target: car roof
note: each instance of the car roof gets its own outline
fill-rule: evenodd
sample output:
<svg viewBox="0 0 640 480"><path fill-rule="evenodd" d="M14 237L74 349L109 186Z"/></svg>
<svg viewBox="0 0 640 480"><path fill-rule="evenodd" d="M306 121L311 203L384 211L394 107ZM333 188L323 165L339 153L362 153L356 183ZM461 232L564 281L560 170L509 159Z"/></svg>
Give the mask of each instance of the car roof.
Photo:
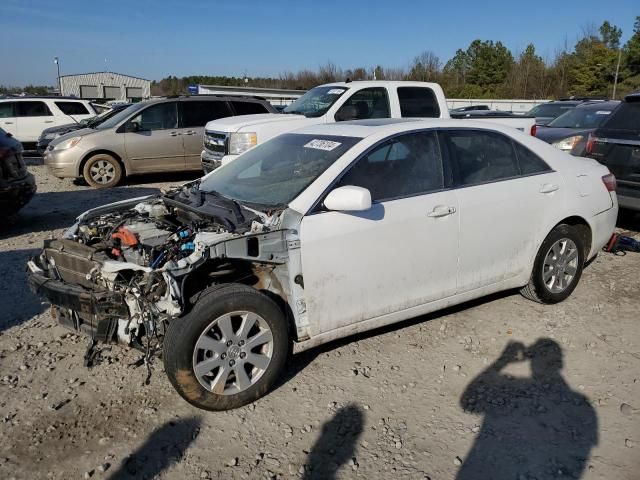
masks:
<svg viewBox="0 0 640 480"><path fill-rule="evenodd" d="M604 109L613 109L619 105L621 101L613 100L608 101L592 101L584 102L576 106L576 108L583 109L593 109L597 110Z"/></svg>
<svg viewBox="0 0 640 480"><path fill-rule="evenodd" d="M4 97L0 98L0 101L23 101L44 100L48 99L52 100L75 101L90 102L90 100L75 97L57 96L12 96L10 97Z"/></svg>
<svg viewBox="0 0 640 480"><path fill-rule="evenodd" d="M469 120L444 119L436 118L431 119L419 118L406 118L394 119L387 118L381 119L357 120L326 124L317 124L304 127L290 133L299 134L310 134L332 136L341 136L365 138L372 135L381 134L394 134L409 131L433 128L483 129L504 132L518 132L513 128L493 123Z"/></svg>
<svg viewBox="0 0 640 480"><path fill-rule="evenodd" d="M439 87L439 84L431 82L409 81L398 81L376 80L369 80L363 81L357 80L359 81L339 82L333 82L321 85L318 86L323 87L329 87L333 86L338 87L363 87L361 88L386 86L393 87L412 87L410 86L419 87Z"/></svg>

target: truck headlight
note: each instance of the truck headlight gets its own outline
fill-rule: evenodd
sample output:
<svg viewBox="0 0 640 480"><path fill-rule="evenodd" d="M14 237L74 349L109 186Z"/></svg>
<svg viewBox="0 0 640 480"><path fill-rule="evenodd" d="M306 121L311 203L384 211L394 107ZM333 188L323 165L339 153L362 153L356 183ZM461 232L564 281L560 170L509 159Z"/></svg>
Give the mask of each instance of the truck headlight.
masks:
<svg viewBox="0 0 640 480"><path fill-rule="evenodd" d="M240 132L236 133L231 133L229 141L229 154L236 155L240 154L254 146L257 145L257 134L254 132Z"/></svg>
<svg viewBox="0 0 640 480"><path fill-rule="evenodd" d="M553 146L561 150L566 151L571 151L584 137L581 135L575 135L577 136L572 136L552 143Z"/></svg>
<svg viewBox="0 0 640 480"><path fill-rule="evenodd" d="M79 136L78 137L74 137L66 140L56 145L55 144L55 149L58 150L68 149L76 146L81 141L83 137Z"/></svg>

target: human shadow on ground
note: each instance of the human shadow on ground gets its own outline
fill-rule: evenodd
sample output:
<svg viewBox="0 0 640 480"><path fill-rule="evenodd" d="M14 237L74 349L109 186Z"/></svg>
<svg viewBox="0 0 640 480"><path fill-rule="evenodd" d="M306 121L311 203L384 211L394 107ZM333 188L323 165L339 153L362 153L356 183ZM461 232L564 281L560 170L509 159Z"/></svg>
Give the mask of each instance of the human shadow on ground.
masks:
<svg viewBox="0 0 640 480"><path fill-rule="evenodd" d="M334 417L323 425L320 436L313 446L307 458L303 480L334 480L340 468L353 458L357 441L363 431L364 425L364 416L362 411L356 404L348 404L337 411Z"/></svg>
<svg viewBox="0 0 640 480"><path fill-rule="evenodd" d="M30 248L0 252L0 306L2 312L0 316L0 333L13 326L18 325L29 320L34 316L43 312L47 307L39 298L30 291L27 275L25 271L27 261L39 252L39 248Z"/></svg>
<svg viewBox="0 0 640 480"><path fill-rule="evenodd" d="M477 376L467 387L460 399L460 403L465 412L484 416L483 423L472 447L457 474L456 480L496 479L576 479L581 477L585 469L591 450L598 442L598 427L597 414L585 396L572 390L561 374L563 363L562 349L555 341L548 338L541 338L527 348L520 342L510 342L496 361ZM531 378L514 377L502 371L511 363L530 361Z"/></svg>
<svg viewBox="0 0 640 480"><path fill-rule="evenodd" d="M179 462L190 445L198 436L202 420L197 416L183 419L167 422L152 433L142 446L122 461L118 469L109 476L109 480L148 479L156 478L173 464Z"/></svg>

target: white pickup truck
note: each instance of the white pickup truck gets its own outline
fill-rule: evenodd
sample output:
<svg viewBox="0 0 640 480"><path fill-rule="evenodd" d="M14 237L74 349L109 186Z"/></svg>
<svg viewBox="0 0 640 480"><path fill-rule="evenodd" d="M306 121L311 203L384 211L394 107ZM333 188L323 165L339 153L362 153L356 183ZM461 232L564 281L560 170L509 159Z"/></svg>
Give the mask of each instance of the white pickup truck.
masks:
<svg viewBox="0 0 640 480"><path fill-rule="evenodd" d="M248 115L223 118L208 122L205 127L204 146L201 156L203 168L206 173L231 160L250 148L280 134L292 131L306 126L344 121L383 118L450 118L444 93L441 87L436 83L401 81L354 81L326 84L313 88L279 113ZM524 132L534 134L535 118L513 115L506 114L472 118L476 120L484 120L510 126Z"/></svg>

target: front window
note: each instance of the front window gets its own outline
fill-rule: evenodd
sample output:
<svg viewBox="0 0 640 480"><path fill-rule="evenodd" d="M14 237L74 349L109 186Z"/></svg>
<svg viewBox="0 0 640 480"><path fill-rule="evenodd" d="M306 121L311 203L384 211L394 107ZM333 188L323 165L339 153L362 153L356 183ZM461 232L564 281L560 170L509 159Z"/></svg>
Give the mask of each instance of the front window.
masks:
<svg viewBox="0 0 640 480"><path fill-rule="evenodd" d="M360 90L353 94L340 108L335 115L335 121L358 120L376 118L390 118L390 112L388 96L386 88L378 87L373 88L368 88Z"/></svg>
<svg viewBox="0 0 640 480"><path fill-rule="evenodd" d="M575 108L563 114L548 124L549 127L560 128L596 128L610 115L611 111L610 109L601 107L597 108Z"/></svg>
<svg viewBox="0 0 640 480"><path fill-rule="evenodd" d="M169 129L173 129L177 127L177 102L167 102L153 105L145 109L133 118L129 122L137 125L136 131L152 131Z"/></svg>
<svg viewBox="0 0 640 480"><path fill-rule="evenodd" d="M107 120L100 124L97 128L99 130L114 128L135 113L146 107L148 104L144 102L140 103L134 104L133 105L122 110Z"/></svg>
<svg viewBox="0 0 640 480"><path fill-rule="evenodd" d="M342 155L362 139L353 137L301 134L283 134L251 149L227 165L212 173L201 182L200 189L206 192L214 191L226 197L250 204L273 206L287 204L295 198Z"/></svg>
<svg viewBox="0 0 640 480"><path fill-rule="evenodd" d="M310 90L282 111L286 114L299 114L308 117L319 117L325 114L329 109L348 89L340 86L323 86L317 87Z"/></svg>

